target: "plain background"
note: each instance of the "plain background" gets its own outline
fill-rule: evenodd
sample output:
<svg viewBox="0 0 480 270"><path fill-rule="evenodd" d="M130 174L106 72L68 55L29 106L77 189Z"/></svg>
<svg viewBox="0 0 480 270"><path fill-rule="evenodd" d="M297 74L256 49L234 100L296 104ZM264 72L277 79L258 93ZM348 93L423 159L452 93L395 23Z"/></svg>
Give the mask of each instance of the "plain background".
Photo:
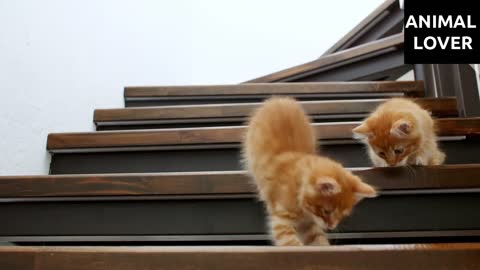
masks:
<svg viewBox="0 0 480 270"><path fill-rule="evenodd" d="M93 131L93 109L123 107L123 87L134 85L164 85L237 83L315 59L382 3L382 0L289 0L246 0L238 1L216 0L192 0L158 1L136 0L127 1L111 0L0 0L0 133L0 175L48 174L49 156L45 149L48 132Z"/></svg>

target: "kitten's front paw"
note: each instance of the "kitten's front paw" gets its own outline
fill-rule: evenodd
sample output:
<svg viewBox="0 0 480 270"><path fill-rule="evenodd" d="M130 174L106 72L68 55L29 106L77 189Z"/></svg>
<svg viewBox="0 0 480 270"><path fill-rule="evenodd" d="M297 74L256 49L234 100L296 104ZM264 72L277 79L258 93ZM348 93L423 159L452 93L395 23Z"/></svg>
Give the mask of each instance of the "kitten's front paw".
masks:
<svg viewBox="0 0 480 270"><path fill-rule="evenodd" d="M308 244L311 246L329 246L330 244L327 238L323 235L319 235L310 243Z"/></svg>
<svg viewBox="0 0 480 270"><path fill-rule="evenodd" d="M428 165L427 164L427 160L425 158L421 157L416 157L415 161L415 165L422 166Z"/></svg>
<svg viewBox="0 0 480 270"><path fill-rule="evenodd" d="M385 162L376 160L372 162L374 167L388 167L388 164Z"/></svg>
<svg viewBox="0 0 480 270"><path fill-rule="evenodd" d="M282 241L277 241L276 244L278 246L303 246L303 243L296 239L290 239L292 240Z"/></svg>

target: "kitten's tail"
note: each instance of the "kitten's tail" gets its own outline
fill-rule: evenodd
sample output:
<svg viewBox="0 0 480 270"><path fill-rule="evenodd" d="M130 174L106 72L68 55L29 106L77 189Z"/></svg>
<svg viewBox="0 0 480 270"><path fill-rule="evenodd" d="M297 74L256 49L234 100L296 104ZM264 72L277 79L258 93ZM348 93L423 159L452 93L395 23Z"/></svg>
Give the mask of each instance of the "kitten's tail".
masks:
<svg viewBox="0 0 480 270"><path fill-rule="evenodd" d="M249 122L245 136L243 146L243 155L247 165L247 169L253 165L256 167L258 165L262 166L260 163L268 164L269 160L279 154L286 152L298 152L312 154L316 153L316 137L312 126L308 117L302 107L295 99L286 97L272 97L254 112Z"/></svg>

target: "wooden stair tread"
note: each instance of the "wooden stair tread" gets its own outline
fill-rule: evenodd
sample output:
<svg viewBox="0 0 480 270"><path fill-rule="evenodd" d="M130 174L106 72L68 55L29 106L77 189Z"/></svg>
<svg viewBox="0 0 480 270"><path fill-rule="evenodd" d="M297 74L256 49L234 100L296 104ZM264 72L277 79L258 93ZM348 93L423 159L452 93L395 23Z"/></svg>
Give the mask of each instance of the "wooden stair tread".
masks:
<svg viewBox="0 0 480 270"><path fill-rule="evenodd" d="M63 150L98 148L135 147L144 147L174 145L213 144L240 143L245 127L221 127L219 128L195 128L173 129L151 130L117 131L73 133L55 133L49 134L47 142L47 149L52 152ZM459 136L480 135L480 118L444 118L437 121L440 136ZM313 125L321 139L352 139L352 134L351 130L359 124L358 122L339 122L337 123L317 123Z"/></svg>
<svg viewBox="0 0 480 270"><path fill-rule="evenodd" d="M127 174L66 175L34 176L0 176L0 198L91 196L164 196L205 195L216 196L242 194L249 194L253 197L255 191L248 175L241 171L228 171L224 172L157 173ZM383 193L391 191L446 189L480 189L480 164L465 164L461 165L428 166L385 168L352 169L358 175L367 182L375 186Z"/></svg>
<svg viewBox="0 0 480 270"><path fill-rule="evenodd" d="M264 76L248 81L246 83L257 83L278 82L291 80L296 77L300 76L324 69L326 69L340 65L345 63L354 61L357 59L368 57L368 55L373 55L380 54L389 50L403 47L404 41L403 32L377 41L374 41L324 56L316 60L299 65Z"/></svg>
<svg viewBox="0 0 480 270"><path fill-rule="evenodd" d="M0 247L0 268L5 269L32 269L39 270L62 269L78 269L101 270L114 269L118 270L169 269L247 269L251 270L260 269L359 269L359 264L364 269L374 270L379 269L454 269L475 270L480 268L480 244L474 243L453 243L449 244L417 244L311 247L230 247L226 246L212 247L199 246L195 247L20 247L14 246Z"/></svg>
<svg viewBox="0 0 480 270"><path fill-rule="evenodd" d="M422 81L387 81L383 82L318 82L296 83L277 83L273 84L267 83L253 83L233 85L204 85L182 86L135 86L125 87L124 93L125 99L154 98L193 97L200 97L205 96L212 98L234 96L277 95L305 95L334 94L369 93L397 93L402 92L408 95L415 96L423 96L424 92L424 85Z"/></svg>
<svg viewBox="0 0 480 270"><path fill-rule="evenodd" d="M108 122L145 121L163 120L171 122L181 119L233 118L231 117L244 118L248 116L252 110L260 106L262 103L243 103L239 104L194 105L176 106L143 107L135 108L107 109L96 109L94 115L94 121L98 126ZM300 102L309 115L315 115L356 114L366 114L374 110L385 99L371 99L367 100L342 100L302 101ZM447 116L454 116L458 115L456 98L418 98L416 101L424 108L432 112L433 115L438 117Z"/></svg>

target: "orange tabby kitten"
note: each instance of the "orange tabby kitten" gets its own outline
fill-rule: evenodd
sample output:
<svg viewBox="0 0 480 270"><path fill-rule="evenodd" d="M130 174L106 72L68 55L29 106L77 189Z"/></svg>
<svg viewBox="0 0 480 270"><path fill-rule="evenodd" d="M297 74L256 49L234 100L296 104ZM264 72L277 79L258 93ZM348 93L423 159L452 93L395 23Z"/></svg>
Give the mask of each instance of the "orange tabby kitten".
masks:
<svg viewBox="0 0 480 270"><path fill-rule="evenodd" d="M253 175L258 191L260 199L265 202L266 208L270 216L270 228L275 244L284 246L313 245L329 245L323 229L334 229L343 217L349 215L354 205L363 197L373 197L377 195L375 189L364 183L361 179L342 167L339 163L324 157L316 156L316 136L307 116L301 107L294 99L274 97L265 102L253 115L249 123L244 143L243 153L248 171Z"/></svg>
<svg viewBox="0 0 480 270"><path fill-rule="evenodd" d="M439 165L443 163L445 159L445 154L438 149L434 121L428 112L412 101L404 98L393 98L380 105L361 125L352 130L354 133L364 139L368 146L368 153L374 165L382 167L387 166L418 165Z"/></svg>

